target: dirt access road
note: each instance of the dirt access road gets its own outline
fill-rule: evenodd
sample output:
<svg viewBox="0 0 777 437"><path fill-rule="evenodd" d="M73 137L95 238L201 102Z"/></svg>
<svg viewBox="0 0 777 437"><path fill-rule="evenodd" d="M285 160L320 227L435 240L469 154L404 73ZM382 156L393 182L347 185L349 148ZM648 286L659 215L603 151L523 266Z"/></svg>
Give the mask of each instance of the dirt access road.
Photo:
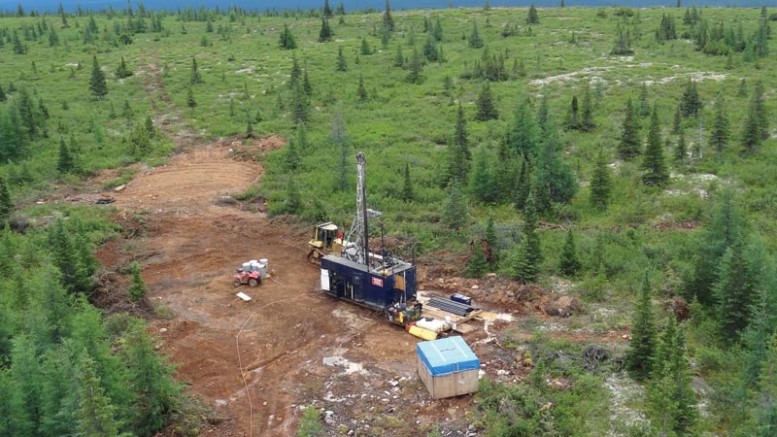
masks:
<svg viewBox="0 0 777 437"><path fill-rule="evenodd" d="M331 377L341 375L339 391L352 384L362 388L362 379L371 373L363 365L403 369L414 363L415 339L364 310L339 303L314 292L319 271L306 261L305 245L308 236L258 213L247 212L233 206L216 206L217 197L242 190L261 176L262 169L256 162L236 161L230 156L231 141L224 141L192 148L175 156L167 165L139 173L122 191L114 194L116 208L123 221L142 216L146 236L114 242L100 250L100 258L112 269L134 257L143 264L143 278L149 288L148 300L169 309L171 317L151 322L152 329L164 349L178 365L177 377L191 384L191 390L205 399L227 421L217 427L218 435L293 436L299 414L298 406L326 396L325 385ZM245 260L267 258L277 275L257 288L233 288L231 273ZM254 300L245 303L235 296L236 291L246 291Z"/></svg>

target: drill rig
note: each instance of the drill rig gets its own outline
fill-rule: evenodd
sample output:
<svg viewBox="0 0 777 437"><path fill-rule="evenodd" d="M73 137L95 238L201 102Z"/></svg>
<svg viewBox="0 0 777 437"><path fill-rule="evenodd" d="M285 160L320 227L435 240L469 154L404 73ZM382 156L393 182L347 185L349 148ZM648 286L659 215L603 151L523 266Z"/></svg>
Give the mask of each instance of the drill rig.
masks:
<svg viewBox="0 0 777 437"><path fill-rule="evenodd" d="M326 255L321 258L321 289L330 296L357 304L384 313L390 321L404 326L418 319L421 313L421 304L415 302L416 296L416 266L393 256L384 251L379 255L369 251L369 218L380 216L379 212L371 210L367 207L366 174L366 159L363 153L359 152L356 157L357 163L357 190L356 203L357 209L352 226L344 242L341 255L333 254Z"/></svg>

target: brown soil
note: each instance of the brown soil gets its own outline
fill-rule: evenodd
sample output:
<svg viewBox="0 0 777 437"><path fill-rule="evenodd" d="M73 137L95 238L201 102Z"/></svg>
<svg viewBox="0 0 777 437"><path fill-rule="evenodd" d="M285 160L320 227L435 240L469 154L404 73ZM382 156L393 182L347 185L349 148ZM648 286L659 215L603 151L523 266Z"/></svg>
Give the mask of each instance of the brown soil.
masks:
<svg viewBox="0 0 777 437"><path fill-rule="evenodd" d="M470 397L433 401L415 374L417 340L370 311L326 298L315 291L319 270L306 261L307 230L301 232L284 219L270 219L257 209L219 202L219 198L243 191L262 176L262 167L250 157L284 146L285 142L280 136L243 140L234 137L206 144L175 112L159 114L170 107L154 54L150 55L146 87L158 112L157 125L178 144L179 152L164 166L150 169L138 167L139 173L120 191L111 193L117 213L114 219L126 228L122 238L106 243L97 253L106 270L100 279L108 291L99 305L115 309L126 309L123 300L110 292L126 285L126 279L115 273L133 259L141 263L148 292L149 330L158 338L159 346L177 365L176 376L213 409L213 418L200 435L237 436L293 436L304 406L313 405L327 417L327 430L335 434L412 436L423 435L435 424L446 435L467 435L468 421L464 413L472 401ZM474 281L454 277L458 260L442 255L434 265L419 267L420 286L446 293L467 291L498 310L520 314L535 311L534 306L516 302L536 299L544 291L495 278L481 281L479 288L473 289ZM479 328L467 337L489 378L511 380L526 373L512 353L504 351ZM275 274L256 288L233 288L231 277L235 269L247 260L267 258ZM65 200L91 203L102 182L116 176L108 171L94 179L89 192ZM241 290L254 299L246 303L234 295ZM504 327L494 324L491 333Z"/></svg>

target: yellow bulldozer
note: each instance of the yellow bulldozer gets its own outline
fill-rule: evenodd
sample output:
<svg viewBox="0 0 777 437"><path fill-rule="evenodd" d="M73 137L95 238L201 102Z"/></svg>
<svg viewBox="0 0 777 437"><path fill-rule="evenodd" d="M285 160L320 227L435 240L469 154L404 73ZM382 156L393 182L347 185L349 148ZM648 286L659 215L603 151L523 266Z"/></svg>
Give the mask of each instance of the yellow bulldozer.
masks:
<svg viewBox="0 0 777 437"><path fill-rule="evenodd" d="M309 251L307 257L311 263L319 265L322 257L331 253L341 255L343 248L343 234L337 225L331 222L327 222L316 225L313 232L313 239L308 242L308 247Z"/></svg>

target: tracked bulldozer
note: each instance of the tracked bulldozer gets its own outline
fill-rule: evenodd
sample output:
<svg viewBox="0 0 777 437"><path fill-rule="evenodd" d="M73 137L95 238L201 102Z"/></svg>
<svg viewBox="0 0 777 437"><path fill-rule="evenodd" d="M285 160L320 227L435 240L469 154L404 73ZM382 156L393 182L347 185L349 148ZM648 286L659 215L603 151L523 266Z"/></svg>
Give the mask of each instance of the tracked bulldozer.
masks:
<svg viewBox="0 0 777 437"><path fill-rule="evenodd" d="M330 254L340 255L343 249L343 234L340 230L337 225L331 222L327 222L316 225L313 232L313 238L308 243L308 253L307 258L312 264L320 265L320 259L324 256Z"/></svg>

